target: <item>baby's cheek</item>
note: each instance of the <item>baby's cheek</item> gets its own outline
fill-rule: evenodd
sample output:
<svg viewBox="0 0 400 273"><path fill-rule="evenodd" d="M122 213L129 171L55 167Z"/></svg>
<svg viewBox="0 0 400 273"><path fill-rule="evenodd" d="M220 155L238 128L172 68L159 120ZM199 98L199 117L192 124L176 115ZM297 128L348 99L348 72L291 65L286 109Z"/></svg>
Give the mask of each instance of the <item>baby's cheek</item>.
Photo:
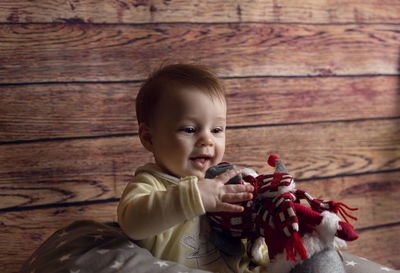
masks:
<svg viewBox="0 0 400 273"><path fill-rule="evenodd" d="M221 155L216 156L212 161L210 165L213 166L214 166L220 163L221 161L222 163L223 155L224 154L219 154Z"/></svg>
<svg viewBox="0 0 400 273"><path fill-rule="evenodd" d="M218 147L216 152L217 154L216 159L217 163L221 162L224 155L225 149L225 145L221 145L219 148Z"/></svg>

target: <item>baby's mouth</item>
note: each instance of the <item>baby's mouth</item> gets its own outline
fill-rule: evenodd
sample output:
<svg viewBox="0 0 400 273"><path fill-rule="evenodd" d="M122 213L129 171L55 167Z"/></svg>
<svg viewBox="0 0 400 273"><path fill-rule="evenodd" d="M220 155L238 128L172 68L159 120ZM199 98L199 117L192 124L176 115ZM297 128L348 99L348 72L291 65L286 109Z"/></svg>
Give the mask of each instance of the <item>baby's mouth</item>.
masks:
<svg viewBox="0 0 400 273"><path fill-rule="evenodd" d="M212 156L198 156L196 157L191 157L190 159L193 163L195 167L202 170L208 167L211 157Z"/></svg>

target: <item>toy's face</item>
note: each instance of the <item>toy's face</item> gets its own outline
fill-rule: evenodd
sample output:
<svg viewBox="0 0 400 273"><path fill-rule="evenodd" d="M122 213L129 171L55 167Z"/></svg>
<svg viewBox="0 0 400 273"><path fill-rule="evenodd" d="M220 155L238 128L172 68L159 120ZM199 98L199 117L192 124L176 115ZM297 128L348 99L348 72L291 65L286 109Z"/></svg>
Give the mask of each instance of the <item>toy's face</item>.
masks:
<svg viewBox="0 0 400 273"><path fill-rule="evenodd" d="M170 92L163 95L154 115L155 119L154 124L151 129L152 152L157 164L166 172L176 177L197 176L203 179L207 169L221 161L225 150L226 105L224 102L217 98L212 98L201 91L196 89L184 89Z"/></svg>

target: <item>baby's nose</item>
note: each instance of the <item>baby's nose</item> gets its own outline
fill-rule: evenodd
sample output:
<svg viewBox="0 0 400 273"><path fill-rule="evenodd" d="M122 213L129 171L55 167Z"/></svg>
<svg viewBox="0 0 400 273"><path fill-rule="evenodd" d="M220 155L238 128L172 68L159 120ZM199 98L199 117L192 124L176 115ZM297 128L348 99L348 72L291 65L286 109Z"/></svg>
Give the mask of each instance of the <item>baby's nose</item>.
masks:
<svg viewBox="0 0 400 273"><path fill-rule="evenodd" d="M199 140L199 145L204 146L208 146L212 147L214 144L214 142L211 136L207 134L203 134Z"/></svg>
<svg viewBox="0 0 400 273"><path fill-rule="evenodd" d="M202 147L203 146L208 146L212 147L214 143L213 142L211 138L207 138L205 139L201 142Z"/></svg>
<svg viewBox="0 0 400 273"><path fill-rule="evenodd" d="M213 143L211 139L207 139L207 141L203 142L202 146L203 145L204 146L208 146L212 147L213 145Z"/></svg>

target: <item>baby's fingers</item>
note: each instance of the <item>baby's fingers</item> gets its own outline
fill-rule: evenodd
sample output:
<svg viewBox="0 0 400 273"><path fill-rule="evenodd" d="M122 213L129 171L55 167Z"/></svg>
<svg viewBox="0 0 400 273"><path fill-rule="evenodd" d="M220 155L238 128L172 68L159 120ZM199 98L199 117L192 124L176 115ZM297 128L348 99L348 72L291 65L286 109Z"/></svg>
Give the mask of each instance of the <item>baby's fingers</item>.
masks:
<svg viewBox="0 0 400 273"><path fill-rule="evenodd" d="M247 184L245 185L241 184L237 184L235 185L225 185L225 191L228 193L233 193L248 192L252 192L254 191L254 187L251 185Z"/></svg>
<svg viewBox="0 0 400 273"><path fill-rule="evenodd" d="M236 205L228 203L221 203L218 208L218 211L230 212L239 213L244 211L244 208L242 206L238 205Z"/></svg>
<svg viewBox="0 0 400 273"><path fill-rule="evenodd" d="M253 196L251 193L243 192L241 193L227 193L222 196L221 200L222 202L231 203L239 203L250 200L254 197Z"/></svg>
<svg viewBox="0 0 400 273"><path fill-rule="evenodd" d="M221 174L217 177L219 180L225 184L232 178L240 174L241 172L241 170L239 169L232 169L234 170L229 170Z"/></svg>

